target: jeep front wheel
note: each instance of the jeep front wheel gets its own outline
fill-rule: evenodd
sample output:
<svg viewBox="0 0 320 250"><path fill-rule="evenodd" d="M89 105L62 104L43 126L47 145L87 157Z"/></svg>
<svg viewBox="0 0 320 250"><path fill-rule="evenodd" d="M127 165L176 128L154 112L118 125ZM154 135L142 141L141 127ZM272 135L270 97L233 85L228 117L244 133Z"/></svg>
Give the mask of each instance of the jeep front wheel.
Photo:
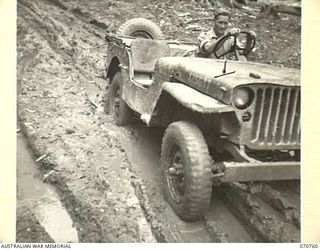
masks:
<svg viewBox="0 0 320 250"><path fill-rule="evenodd" d="M128 125L132 122L134 114L134 113L122 98L122 81L121 72L117 72L112 79L111 82L109 89L107 93L106 102L106 112L111 115L113 119L118 126L123 126Z"/></svg>
<svg viewBox="0 0 320 250"><path fill-rule="evenodd" d="M191 221L201 219L204 215L209 205L212 192L212 174L211 169L212 159L209 153L208 148L202 133L197 126L189 122L184 121L180 121L171 124L167 129L163 138L161 156L161 161L164 181L164 190L166 198L168 202L182 220Z"/></svg>

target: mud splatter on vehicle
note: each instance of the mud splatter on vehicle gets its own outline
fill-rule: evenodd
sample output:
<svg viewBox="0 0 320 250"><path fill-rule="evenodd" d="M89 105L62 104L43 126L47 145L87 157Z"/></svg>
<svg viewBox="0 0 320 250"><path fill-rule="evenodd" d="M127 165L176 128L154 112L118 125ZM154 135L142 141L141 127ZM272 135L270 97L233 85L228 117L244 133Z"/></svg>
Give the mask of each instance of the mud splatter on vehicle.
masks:
<svg viewBox="0 0 320 250"><path fill-rule="evenodd" d="M228 186L217 192L219 206L209 210L203 221L187 223L180 220L163 198L159 176L160 143L163 131L155 129L150 130L140 124L119 128L113 124L112 119L104 113L103 97L107 83L104 76L107 46L104 39L106 31L115 32L124 21L136 17L145 17L157 23L167 38L174 38L194 40L200 31L194 30L186 24L187 18L210 17L213 10L202 9L191 2L184 5L177 1L164 1L161 6L155 1L91 1L87 2L70 0L23 1L18 0L18 41L17 45L18 67L18 110L21 127L36 158L46 155L41 161L43 174L51 173L45 179L57 188L62 202L67 209L78 232L80 242L247 242L257 241L286 242L300 240L300 193L299 182L291 182L281 186L276 183L264 183L260 186L243 184L236 187ZM256 20L254 16L245 15L237 11L233 21L258 32L257 50L252 54L252 60L296 67L300 67L300 22L297 17L284 15L277 21ZM198 22L198 26L208 27L211 22L204 19ZM222 195L225 189L230 189L229 196ZM226 218L233 221L232 226L226 222ZM176 15L189 12L189 15ZM167 10L163 15L161 9ZM221 215L217 220L217 214Z"/></svg>

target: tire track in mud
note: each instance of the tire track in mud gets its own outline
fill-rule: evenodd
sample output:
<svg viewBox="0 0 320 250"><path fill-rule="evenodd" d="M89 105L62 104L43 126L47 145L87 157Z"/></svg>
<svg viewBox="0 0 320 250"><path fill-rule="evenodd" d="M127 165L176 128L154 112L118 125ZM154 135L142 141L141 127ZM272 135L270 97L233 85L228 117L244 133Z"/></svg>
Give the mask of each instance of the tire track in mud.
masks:
<svg viewBox="0 0 320 250"><path fill-rule="evenodd" d="M300 217L300 209L299 198L298 196L293 203L288 199L287 199L285 194L277 192L276 189L272 188L273 184L260 183L254 184L253 188L248 184L233 183L224 185L221 190L219 190L220 195L227 206L232 212L247 229L252 238L257 242L300 242L300 225L295 218ZM294 216L288 216L283 211L287 209L289 211L294 211ZM276 199L270 198L275 193L279 194ZM286 188L286 192L292 193L291 189ZM285 185L289 181L283 181L281 185ZM300 185L295 181L294 186ZM258 186L258 190L252 190Z"/></svg>
<svg viewBox="0 0 320 250"><path fill-rule="evenodd" d="M59 197L54 189L49 185L41 181L38 177L43 175L39 172L39 167L33 158L29 148L27 145L23 133L18 133L17 138L17 212L18 216L17 221L17 234L16 238L21 242L25 240L32 242L78 242L77 231L73 228L71 220L68 213L61 204ZM63 229L64 235L60 234Z"/></svg>
<svg viewBox="0 0 320 250"><path fill-rule="evenodd" d="M142 124L119 128L114 125L109 125L120 141L128 157L133 172L143 180L138 183L138 196L145 211L147 218L152 225L155 219L156 226L160 221L162 225L161 230L154 226L152 230L162 231L164 224L169 232L174 236L174 242L253 242L251 236L247 233L246 229L231 212L220 198L215 194L212 200L210 209L204 219L197 222L185 222L180 220L165 200L162 191L163 186L161 177L160 166L160 149L163 130L156 128L147 128ZM143 193L140 192L142 186Z"/></svg>
<svg viewBox="0 0 320 250"><path fill-rule="evenodd" d="M154 235L159 242L250 242L254 241L281 242L300 241L300 225L299 189L294 182L289 188L282 185L265 184L257 191L252 191L248 185L227 185L216 188L211 207L203 221L192 223L185 223L178 218L162 197L160 176L158 171L159 163L159 151L162 132L147 129L143 126L122 128L118 128L112 125L108 117L101 113L102 108L101 97L106 84L101 78L104 67L106 52L105 48L98 47L103 41L103 34L105 26L95 19L90 17L89 13L79 8L70 8L56 0L48 0L44 2L35 1L31 3L19 0L17 9L26 28L31 28L47 42L52 50L60 58L57 67L49 70L52 78L62 73L55 68L61 68L66 77L70 74L72 83L81 85L81 91L85 92L86 98L85 111L102 129L92 128L94 134L105 133L119 139L121 146L113 140L110 141L126 151L130 164L124 164L123 168L129 172L130 180L146 217L149 222ZM109 240L102 233L106 233L102 227L98 209L86 207L84 203L69 190L68 184L74 176L62 178L58 175L52 179L53 184L60 186L64 202L71 211L78 226L82 240L99 242ZM59 138L57 146L63 148L55 154L66 154L69 162L75 161L79 156L76 151L68 147L72 141L64 141ZM84 236L89 231L85 231L82 222L88 222L88 216L93 218L97 227L89 227L92 235ZM33 52L38 54L36 45L29 54L30 64L37 64L32 56ZM78 87L63 86L66 93L70 91L79 91ZM23 71L30 70L31 65L23 67ZM51 169L54 164L49 161L48 165ZM18 77L22 82L27 83L22 77ZM30 128L25 128L26 132L30 134ZM83 174L90 176L85 170ZM27 53L21 58L26 58ZM41 63L41 58L36 59ZM290 189L295 189L296 194ZM34 148L40 147L34 144ZM284 192L287 196L283 197Z"/></svg>
<svg viewBox="0 0 320 250"><path fill-rule="evenodd" d="M173 225L170 230L174 231L178 229L182 235L178 239L186 242L190 241L195 242L205 242L209 239L210 242L296 242L300 241L300 209L299 194L300 190L298 181L285 181L281 182L267 182L263 183L259 182L246 184L240 183L227 184L217 187L213 187L213 195L210 208L203 221L196 223L182 223L169 206L163 210L168 216L169 220ZM159 168L160 148L163 131L153 128L147 128L143 125L137 126L121 128L114 127L115 133L120 130L118 137L128 156L132 168L139 172L140 178L149 181L144 181L144 185L150 187L145 189L154 191L145 193L153 207L148 209L157 211L157 207L164 203L168 206L162 195L161 188L161 181Z"/></svg>
<svg viewBox="0 0 320 250"><path fill-rule="evenodd" d="M47 180L57 187L63 202L69 211L79 232L79 237L82 242L155 242L141 209L137 199L134 195L132 185L125 180L130 179L126 170L128 166L125 156L115 139L99 131L98 121L86 94L85 85L99 81L93 71L97 69L87 64L81 65L84 69L79 72L72 64L74 63L66 53L63 42L58 41L56 45L51 47L53 41L48 41L47 30L54 35L69 30L55 20L56 9L47 10L45 5L35 1L37 7L32 4L27 7L21 4L18 5L20 36L18 47L18 56L26 65L19 68L21 90L18 101L19 115L22 121L22 127L36 156L47 155L43 161L52 172ZM30 47L37 51L37 56L27 63L26 52ZM49 15L54 24L50 22L47 28L45 22ZM43 23L39 22L32 22L33 19L41 16ZM96 56L95 61L90 63L95 63L100 57ZM77 58L77 63L81 63L81 59ZM103 154L107 147L109 152ZM83 74L91 69L91 73ZM35 11L41 15L34 15ZM103 176L108 176L107 181ZM25 34L21 34L24 28ZM86 34L84 30L79 30ZM88 41L87 46L91 45Z"/></svg>

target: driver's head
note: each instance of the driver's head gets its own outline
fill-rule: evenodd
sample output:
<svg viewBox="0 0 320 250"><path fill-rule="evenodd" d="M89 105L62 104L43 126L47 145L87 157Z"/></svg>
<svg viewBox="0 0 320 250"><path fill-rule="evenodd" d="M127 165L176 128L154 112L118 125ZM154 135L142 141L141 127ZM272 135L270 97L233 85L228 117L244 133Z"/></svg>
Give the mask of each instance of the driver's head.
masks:
<svg viewBox="0 0 320 250"><path fill-rule="evenodd" d="M213 28L215 32L215 34L219 37L225 34L227 28L229 24L230 18L230 12L226 11L227 10L222 10L215 14L214 26Z"/></svg>

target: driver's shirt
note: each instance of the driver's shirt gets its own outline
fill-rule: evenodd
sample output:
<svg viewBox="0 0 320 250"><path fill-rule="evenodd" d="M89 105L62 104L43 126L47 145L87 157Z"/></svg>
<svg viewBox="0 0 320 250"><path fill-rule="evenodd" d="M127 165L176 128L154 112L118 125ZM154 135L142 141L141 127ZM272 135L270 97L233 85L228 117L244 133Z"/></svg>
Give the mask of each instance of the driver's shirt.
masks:
<svg viewBox="0 0 320 250"><path fill-rule="evenodd" d="M197 56L201 57L212 58L216 58L213 53L210 54L204 51L204 47L205 43L210 42L217 42L218 38L219 39L217 35L215 33L213 28L212 27L209 31L200 33L198 37L198 48L196 52ZM219 54L223 54L231 49L233 42L230 40L228 40L224 43L223 43L219 49Z"/></svg>

